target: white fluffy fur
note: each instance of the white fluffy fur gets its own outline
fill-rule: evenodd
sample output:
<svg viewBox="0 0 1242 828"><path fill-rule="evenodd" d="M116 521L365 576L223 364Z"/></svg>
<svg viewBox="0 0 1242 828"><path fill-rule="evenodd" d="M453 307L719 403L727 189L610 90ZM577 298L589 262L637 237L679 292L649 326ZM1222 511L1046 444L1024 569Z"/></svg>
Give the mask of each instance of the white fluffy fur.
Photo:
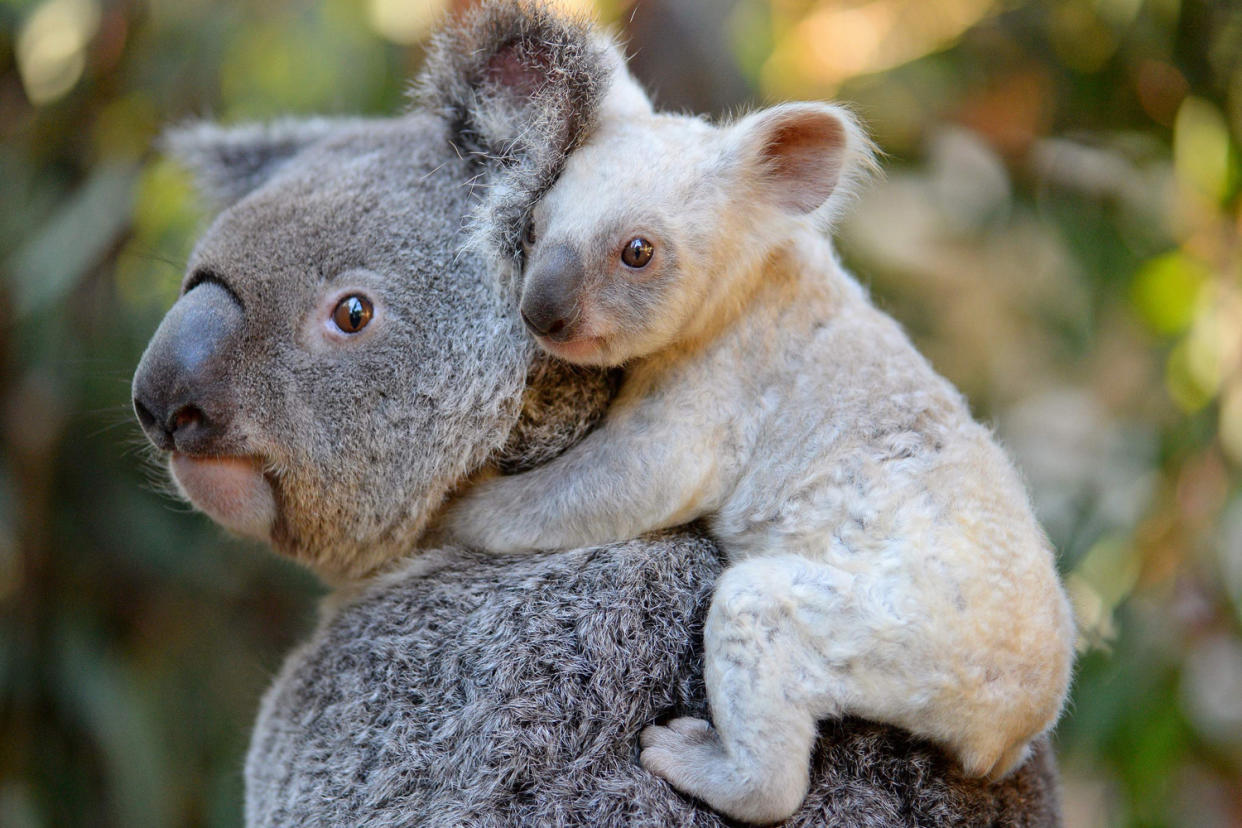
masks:
<svg viewBox="0 0 1242 828"><path fill-rule="evenodd" d="M562 177L537 207L524 289L530 292L556 249L577 255L570 324L561 340L539 340L552 353L583 363L627 365L624 386L601 427L558 459L528 473L485 480L464 495L449 516L448 530L467 543L499 552L608 543L704 517L732 563L717 585L705 631L708 690L714 724L684 718L646 730L641 762L676 786L736 818L766 823L791 815L806 794L810 751L818 719L849 714L899 725L951 748L971 774L1001 776L1023 759L1028 743L1055 722L1066 695L1072 660L1073 620L1048 546L1015 470L955 389L932 370L892 319L879 311L840 264L819 225L869 155L866 141L846 112L821 104L795 104L762 111L720 128L683 116L656 115L644 106L607 107L599 132L571 156ZM652 240L656 253L648 267L631 271L618 262L619 250L634 235Z"/></svg>

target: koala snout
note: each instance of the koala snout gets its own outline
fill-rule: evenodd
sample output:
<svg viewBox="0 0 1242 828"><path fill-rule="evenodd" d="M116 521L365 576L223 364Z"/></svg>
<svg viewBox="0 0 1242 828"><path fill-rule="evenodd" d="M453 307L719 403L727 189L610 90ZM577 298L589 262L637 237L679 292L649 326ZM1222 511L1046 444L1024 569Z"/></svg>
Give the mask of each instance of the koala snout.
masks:
<svg viewBox="0 0 1242 828"><path fill-rule="evenodd" d="M159 449L197 455L221 453L221 439L227 431L229 410L227 372L230 364L228 353L242 327L243 312L236 299L226 288L215 282L203 282L182 296L163 319L140 362L133 381L133 402L136 415L147 437Z"/></svg>
<svg viewBox="0 0 1242 828"><path fill-rule="evenodd" d="M520 311L525 324L536 334L557 340L571 338L578 316L578 295L584 276L584 270L581 259L574 249L566 245L554 245L543 252L529 270L524 283Z"/></svg>

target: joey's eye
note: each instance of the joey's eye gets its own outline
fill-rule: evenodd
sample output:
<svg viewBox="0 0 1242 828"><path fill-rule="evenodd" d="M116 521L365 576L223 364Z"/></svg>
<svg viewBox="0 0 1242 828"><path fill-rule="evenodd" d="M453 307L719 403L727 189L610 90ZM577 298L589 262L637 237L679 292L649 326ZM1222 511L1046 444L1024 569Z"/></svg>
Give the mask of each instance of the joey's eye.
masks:
<svg viewBox="0 0 1242 828"><path fill-rule="evenodd" d="M628 241L622 250L621 257L624 264L631 268L639 269L647 265L651 259L654 251L652 243L641 237L636 237Z"/></svg>
<svg viewBox="0 0 1242 828"><path fill-rule="evenodd" d="M373 317L373 305L366 297L358 294L352 294L345 297L338 303L333 312L332 317L334 323L342 332L350 334L357 333L367 326Z"/></svg>
<svg viewBox="0 0 1242 828"><path fill-rule="evenodd" d="M536 240L536 233L533 219L528 221L525 227L523 235L523 243L527 246L533 246Z"/></svg>

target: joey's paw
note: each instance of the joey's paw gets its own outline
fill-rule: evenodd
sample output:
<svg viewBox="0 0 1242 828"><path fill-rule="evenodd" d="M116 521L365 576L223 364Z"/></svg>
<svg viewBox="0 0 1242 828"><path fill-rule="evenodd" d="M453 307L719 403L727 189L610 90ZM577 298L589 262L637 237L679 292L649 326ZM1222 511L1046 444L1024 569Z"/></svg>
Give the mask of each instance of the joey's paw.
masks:
<svg viewBox="0 0 1242 828"><path fill-rule="evenodd" d="M442 545L454 545L495 554L506 554L531 549L535 545L523 542L515 527L491 519L492 515L478 507L474 498L466 497L445 509L423 536L423 543L433 541Z"/></svg>
<svg viewBox="0 0 1242 828"><path fill-rule="evenodd" d="M1026 742L1015 743L1006 738L1000 730L994 730L987 734L977 734L970 740L963 740L952 746L966 775L986 779L994 782L1003 778L1027 760L1030 754L1030 745Z"/></svg>

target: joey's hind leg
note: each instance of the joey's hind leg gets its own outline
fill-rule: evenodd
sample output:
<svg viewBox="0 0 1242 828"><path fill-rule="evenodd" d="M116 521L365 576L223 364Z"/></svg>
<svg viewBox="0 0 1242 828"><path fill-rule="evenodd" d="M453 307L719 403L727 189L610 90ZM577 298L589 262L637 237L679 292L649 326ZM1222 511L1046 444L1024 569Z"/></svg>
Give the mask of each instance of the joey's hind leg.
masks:
<svg viewBox="0 0 1242 828"><path fill-rule="evenodd" d="M852 585L848 573L791 555L750 559L728 568L717 583L705 629L705 675L714 727L699 719L680 719L643 731L641 764L684 792L696 796L723 813L752 823L771 823L788 817L798 809L809 786L809 760L819 718L840 712L831 701L831 675L826 663L834 658L823 640Z"/></svg>

